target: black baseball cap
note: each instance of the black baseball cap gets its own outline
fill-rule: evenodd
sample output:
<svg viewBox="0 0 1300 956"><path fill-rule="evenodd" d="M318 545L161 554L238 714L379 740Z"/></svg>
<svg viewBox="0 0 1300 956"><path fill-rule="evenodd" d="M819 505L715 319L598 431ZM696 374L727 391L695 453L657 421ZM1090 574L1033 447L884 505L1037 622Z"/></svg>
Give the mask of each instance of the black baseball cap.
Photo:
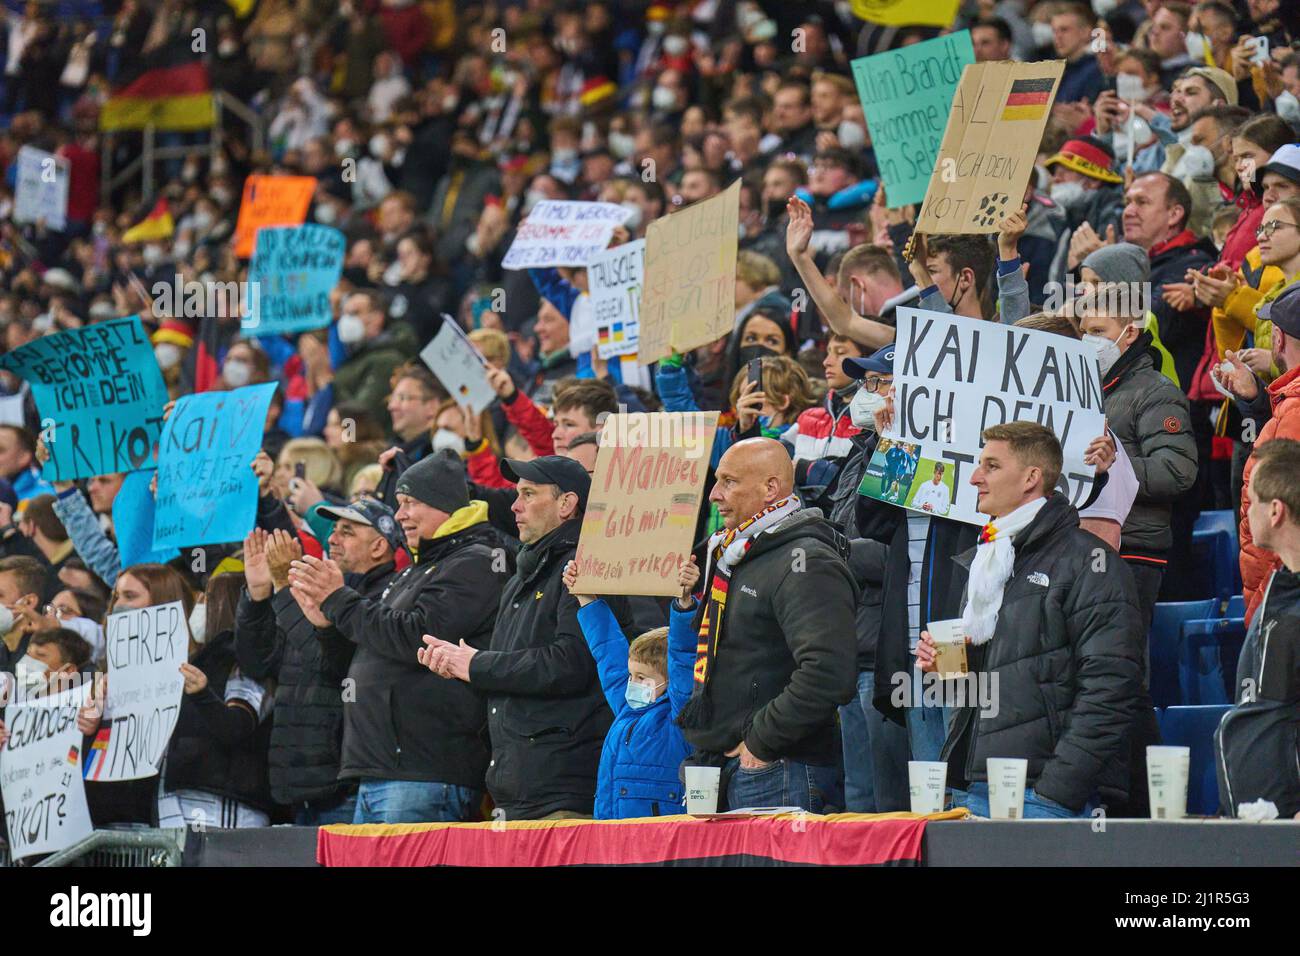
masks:
<svg viewBox="0 0 1300 956"><path fill-rule="evenodd" d="M514 483L524 479L539 484L554 484L563 492L573 492L579 496L579 510L585 509L590 488L591 480L585 469L579 462L563 456L552 455L539 457L530 461L506 459L501 462L500 470L503 476Z"/></svg>
<svg viewBox="0 0 1300 956"><path fill-rule="evenodd" d="M1288 336L1300 338L1300 284L1293 284L1275 298L1258 306L1257 318L1271 322Z"/></svg>
<svg viewBox="0 0 1300 956"><path fill-rule="evenodd" d="M393 512L385 503L373 498L362 498L345 505L319 507L318 514L332 521L346 520L374 528L388 542L395 552L406 546L405 534L397 523Z"/></svg>

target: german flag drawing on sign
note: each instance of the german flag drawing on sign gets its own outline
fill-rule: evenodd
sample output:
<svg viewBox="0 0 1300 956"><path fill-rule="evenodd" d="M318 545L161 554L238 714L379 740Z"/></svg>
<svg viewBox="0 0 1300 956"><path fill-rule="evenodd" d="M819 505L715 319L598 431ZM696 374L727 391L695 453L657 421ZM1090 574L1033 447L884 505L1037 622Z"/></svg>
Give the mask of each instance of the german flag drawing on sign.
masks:
<svg viewBox="0 0 1300 956"><path fill-rule="evenodd" d="M1043 117L1051 100L1055 80L1051 77L1014 80L1001 116L1003 121L1026 120L1037 120Z"/></svg>
<svg viewBox="0 0 1300 956"><path fill-rule="evenodd" d="M206 65L192 53L184 42L173 43L146 56L143 62L120 77L101 110L100 129L106 131L141 129L151 125L162 130L192 131L210 128L215 124L215 114L210 76Z"/></svg>

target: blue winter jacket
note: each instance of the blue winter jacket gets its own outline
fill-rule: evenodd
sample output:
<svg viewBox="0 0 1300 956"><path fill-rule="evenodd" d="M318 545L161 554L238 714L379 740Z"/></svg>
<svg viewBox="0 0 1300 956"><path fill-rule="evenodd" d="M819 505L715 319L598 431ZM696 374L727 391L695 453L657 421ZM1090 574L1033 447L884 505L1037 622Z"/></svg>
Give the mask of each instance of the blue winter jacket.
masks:
<svg viewBox="0 0 1300 956"><path fill-rule="evenodd" d="M691 694L697 640L691 626L696 609L682 611L672 604L668 642L668 692L646 707L634 710L624 699L629 675L627 663L628 643L612 611L603 600L597 600L580 609L578 619L599 672L602 688L615 718L606 736L599 765L594 810L594 819L620 819L669 815L685 812L679 766L693 750L674 721Z"/></svg>

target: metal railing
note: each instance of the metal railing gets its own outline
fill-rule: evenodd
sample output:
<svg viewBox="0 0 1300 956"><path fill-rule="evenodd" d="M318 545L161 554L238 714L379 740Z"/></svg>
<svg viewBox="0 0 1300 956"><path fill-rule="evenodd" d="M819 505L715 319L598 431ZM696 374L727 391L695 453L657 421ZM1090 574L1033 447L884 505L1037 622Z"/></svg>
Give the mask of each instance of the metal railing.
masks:
<svg viewBox="0 0 1300 956"><path fill-rule="evenodd" d="M224 119L227 111L242 121L248 127L252 150L259 153L265 149L265 133L263 117L236 97L222 90L214 90L213 94L214 110L214 124L208 132L208 142L174 146L157 146L156 141L158 130L151 124L140 130L143 141L140 153L118 171L112 171L114 133L103 133L101 143L101 201L106 204L115 189L139 177L142 185L142 196L146 202L153 198L155 191L155 164L160 161L206 154L211 160L220 153L225 134Z"/></svg>
<svg viewBox="0 0 1300 956"><path fill-rule="evenodd" d="M80 866L123 868L148 867L181 867L187 831L183 828L169 829L125 830L96 830L92 835L68 848L50 856L34 865L42 867Z"/></svg>

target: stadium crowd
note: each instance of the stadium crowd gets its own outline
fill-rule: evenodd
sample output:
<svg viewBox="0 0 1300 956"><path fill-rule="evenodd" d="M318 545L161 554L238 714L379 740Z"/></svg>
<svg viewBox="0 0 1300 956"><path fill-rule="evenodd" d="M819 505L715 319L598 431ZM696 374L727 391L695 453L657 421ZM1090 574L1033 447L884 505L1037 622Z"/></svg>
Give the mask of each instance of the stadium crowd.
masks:
<svg viewBox="0 0 1300 956"><path fill-rule="evenodd" d="M140 314L171 396L276 382L256 472L258 525L246 539L123 568L113 526L122 473L50 484L40 418L26 381L0 371L0 668L25 686L104 669L104 620L115 611L180 601L190 618L181 716L157 777L85 786L96 827L613 818L684 813L683 765L722 767L722 806L870 812L908 809L908 760L947 760L953 804L987 813L987 758L1027 758L1026 816L1147 815L1145 746L1159 743L1147 640L1159 603L1205 598L1192 533L1202 512L1233 511L1247 634L1217 747L1226 771L1223 815L1264 797L1285 817L1300 813L1300 193L1300 7L1281 0L966 1L950 30L970 29L976 60L1066 61L1028 188L993 236L915 234L916 207L889 207L849 62L950 31L864 23L847 2L306 0L7 3L0 148L0 328L6 353L48 334ZM1049 331L1096 347L1108 426L1087 451L1102 478L1078 510L1057 489L1063 451L1052 431L1030 421L989 428L973 475L986 528L951 520L941 472L903 509L915 474L890 457L880 500L858 489L893 414L895 311L904 305ZM502 269L519 225L540 200L601 200L627 210L613 242L644 238L650 223L717 195L740 180L734 331L649 367L598 357L583 268ZM679 569L674 599L578 593L574 557L605 416L620 411L720 411L692 560ZM237 315L176 315L151 292L159 282L229 283L248 277L232 241L245 178L252 173L314 177L308 220L342 229L348 246L329 327L292 337L246 337ZM100 131L101 112L124 75L179 42L206 65L213 90L249 104L267 132L260 151L237 114L223 111L220 130L161 132L158 143L193 150L154 161L152 195L119 170L143 149L140 133ZM972 673L996 676L997 707L943 705L920 693L936 657L928 622L961 619ZM17 151L30 144L65 158L72 170L66 229L14 221ZM491 408L462 407L417 355L447 321L459 323L486 358ZM1124 310L1052 298L1069 280L1091 290L1141 283L1151 301ZM100 682L78 725L93 740L113 691Z"/></svg>

